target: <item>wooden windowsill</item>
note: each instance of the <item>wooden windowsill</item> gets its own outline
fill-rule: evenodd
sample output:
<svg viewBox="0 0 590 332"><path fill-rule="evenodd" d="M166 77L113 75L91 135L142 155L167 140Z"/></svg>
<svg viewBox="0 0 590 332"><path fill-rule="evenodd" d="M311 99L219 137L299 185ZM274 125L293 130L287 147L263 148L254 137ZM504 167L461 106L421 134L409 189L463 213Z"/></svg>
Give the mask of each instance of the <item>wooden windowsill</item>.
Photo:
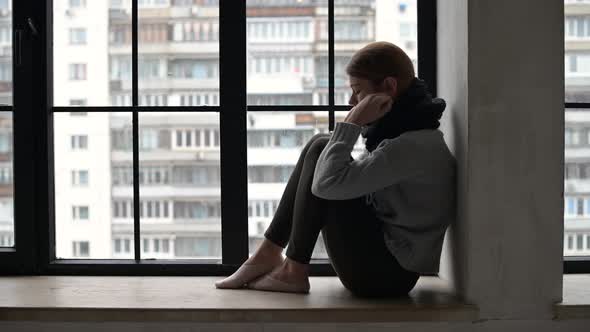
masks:
<svg viewBox="0 0 590 332"><path fill-rule="evenodd" d="M311 293L306 295L265 292L249 290L217 290L213 283L220 277L106 277L68 276L33 276L29 277L0 277L0 320L61 321L187 321L210 322L385 322L408 321L472 321L477 319L477 307L463 303L457 298L444 280L434 277L422 277L408 298L381 300L358 299L352 296L335 277L311 277Z"/></svg>

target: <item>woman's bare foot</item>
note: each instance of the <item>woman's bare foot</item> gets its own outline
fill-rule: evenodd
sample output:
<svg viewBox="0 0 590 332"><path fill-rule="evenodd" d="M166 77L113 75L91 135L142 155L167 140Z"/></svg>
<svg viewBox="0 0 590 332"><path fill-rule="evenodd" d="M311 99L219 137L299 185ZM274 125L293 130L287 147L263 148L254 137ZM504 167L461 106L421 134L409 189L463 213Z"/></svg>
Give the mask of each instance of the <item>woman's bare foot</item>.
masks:
<svg viewBox="0 0 590 332"><path fill-rule="evenodd" d="M269 273L255 280L248 284L248 288L259 290L284 292L297 293L308 293L310 288L309 277L309 264L303 264L287 258L284 262Z"/></svg>
<svg viewBox="0 0 590 332"><path fill-rule="evenodd" d="M230 276L222 280L216 282L215 285L217 288L228 289L242 288L249 282L271 271L276 267L282 264L283 260L282 252L283 248L266 239L263 242L253 255L247 259L241 267L234 273Z"/></svg>

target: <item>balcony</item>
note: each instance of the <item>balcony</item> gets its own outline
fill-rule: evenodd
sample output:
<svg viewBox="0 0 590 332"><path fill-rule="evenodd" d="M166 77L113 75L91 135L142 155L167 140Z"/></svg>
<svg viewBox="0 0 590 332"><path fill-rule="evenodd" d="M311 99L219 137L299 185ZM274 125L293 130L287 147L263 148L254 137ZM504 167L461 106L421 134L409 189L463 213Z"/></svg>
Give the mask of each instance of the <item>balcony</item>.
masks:
<svg viewBox="0 0 590 332"><path fill-rule="evenodd" d="M142 200L143 199L170 197L190 199L199 198L219 198L221 195L220 186L212 186L208 187L202 186L192 186L160 185L156 186L144 185L140 187ZM123 198L129 198L133 197L133 188L130 186L112 186L112 199Z"/></svg>
<svg viewBox="0 0 590 332"><path fill-rule="evenodd" d="M219 90L219 78L180 78L158 79L139 79L139 88L142 90L158 91L162 90L166 91L171 90L186 90L190 91L201 90ZM132 87L132 81L128 79L123 79L119 80L111 80L110 85L111 91L131 91Z"/></svg>
<svg viewBox="0 0 590 332"><path fill-rule="evenodd" d="M590 14L590 1L586 0L581 1L577 0L572 1L570 0L566 0L564 4L564 13L566 16L577 15L586 15Z"/></svg>

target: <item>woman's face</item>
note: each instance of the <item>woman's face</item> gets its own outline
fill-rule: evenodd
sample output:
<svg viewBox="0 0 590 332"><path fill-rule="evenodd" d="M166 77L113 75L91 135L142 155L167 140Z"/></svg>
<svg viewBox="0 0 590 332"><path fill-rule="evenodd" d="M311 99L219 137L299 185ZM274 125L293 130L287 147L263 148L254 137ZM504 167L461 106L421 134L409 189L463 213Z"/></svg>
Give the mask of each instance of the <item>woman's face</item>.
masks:
<svg viewBox="0 0 590 332"><path fill-rule="evenodd" d="M349 100L349 105L354 106L360 102L366 95L373 93L380 92L369 80L352 76L349 76L349 82L351 90L351 96Z"/></svg>

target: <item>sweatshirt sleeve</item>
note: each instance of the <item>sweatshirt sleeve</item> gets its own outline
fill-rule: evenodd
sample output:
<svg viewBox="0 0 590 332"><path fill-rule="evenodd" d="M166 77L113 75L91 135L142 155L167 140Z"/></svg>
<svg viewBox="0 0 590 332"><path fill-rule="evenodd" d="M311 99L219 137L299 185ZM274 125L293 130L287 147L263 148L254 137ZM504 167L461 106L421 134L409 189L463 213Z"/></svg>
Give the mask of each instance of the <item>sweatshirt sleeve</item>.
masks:
<svg viewBox="0 0 590 332"><path fill-rule="evenodd" d="M320 155L316 164L311 190L313 194L323 199L342 200L360 197L414 176L420 172L420 152L417 144L407 137L400 136L374 150L364 158L351 161L350 155L361 131L361 127L355 124L344 122L337 122L329 141Z"/></svg>

